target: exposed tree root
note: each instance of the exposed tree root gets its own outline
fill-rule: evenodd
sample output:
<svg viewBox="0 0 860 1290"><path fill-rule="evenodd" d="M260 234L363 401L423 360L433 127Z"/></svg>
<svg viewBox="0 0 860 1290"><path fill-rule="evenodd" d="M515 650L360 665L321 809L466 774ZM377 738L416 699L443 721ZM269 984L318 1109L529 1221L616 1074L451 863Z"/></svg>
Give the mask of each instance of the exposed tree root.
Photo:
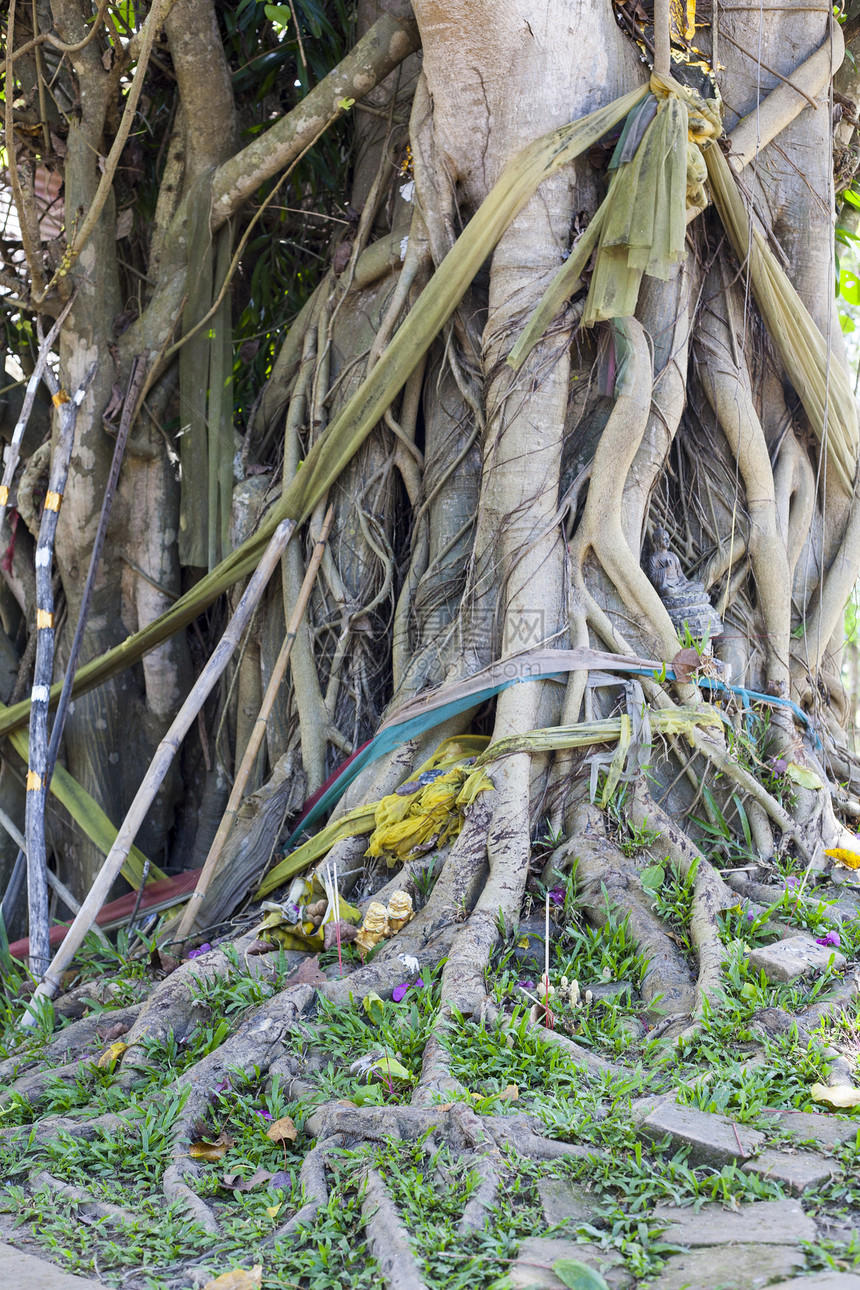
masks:
<svg viewBox="0 0 860 1290"><path fill-rule="evenodd" d="M368 1168L362 1210L365 1222L369 1247L378 1262L382 1279L390 1290L426 1290L426 1285L419 1272L406 1230L378 1172Z"/></svg>
<svg viewBox="0 0 860 1290"><path fill-rule="evenodd" d="M600 926L604 925L612 913L626 915L632 936L649 963L641 988L643 999L652 1007L659 998L661 1015L682 1018L692 1015L697 1001L690 969L682 953L667 935L659 919L652 913L634 868L604 836L602 826L602 813L592 807L582 805L575 813L571 838L553 856L553 867L562 872L576 862L578 891L589 920Z"/></svg>
<svg viewBox="0 0 860 1290"><path fill-rule="evenodd" d="M85 1190L65 1183L54 1177L46 1170L36 1170L30 1175L29 1184L31 1190L44 1190L58 1197L76 1202L79 1214L84 1222L93 1222L103 1219L131 1226L139 1225L143 1222L150 1227L148 1222L140 1216L115 1204L98 1200Z"/></svg>
<svg viewBox="0 0 860 1290"><path fill-rule="evenodd" d="M325 1177L326 1157L329 1152L342 1146L344 1141L341 1135L333 1134L323 1142L319 1142L307 1154L302 1164L300 1175L304 1200L302 1207L285 1223L276 1228L269 1239L268 1244L273 1245L290 1236L302 1226L310 1224L319 1210L328 1204L329 1195Z"/></svg>

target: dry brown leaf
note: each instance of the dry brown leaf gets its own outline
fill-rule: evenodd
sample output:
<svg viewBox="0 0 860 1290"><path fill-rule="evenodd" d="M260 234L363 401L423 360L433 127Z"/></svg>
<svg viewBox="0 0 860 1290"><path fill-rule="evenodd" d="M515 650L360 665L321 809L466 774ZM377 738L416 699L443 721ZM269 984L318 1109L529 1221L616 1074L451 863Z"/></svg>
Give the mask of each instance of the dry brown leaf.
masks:
<svg viewBox="0 0 860 1290"><path fill-rule="evenodd" d="M97 1030L97 1035L103 1043L113 1043L123 1035L129 1031L130 1027L126 1024L119 1022L102 1030Z"/></svg>
<svg viewBox="0 0 860 1290"><path fill-rule="evenodd" d="M260 1290L262 1283L262 1265L254 1265L250 1271L238 1269L222 1274L206 1283L203 1290Z"/></svg>
<svg viewBox="0 0 860 1290"><path fill-rule="evenodd" d="M189 1155L194 1158L212 1162L220 1160L234 1144L234 1140L227 1132L222 1132L215 1141L198 1140L192 1143L189 1149Z"/></svg>
<svg viewBox="0 0 860 1290"><path fill-rule="evenodd" d="M274 1122L269 1128L266 1135L270 1140L276 1143L282 1143L288 1141L295 1141L297 1137L297 1129L291 1117L285 1116Z"/></svg>
<svg viewBox="0 0 860 1290"><path fill-rule="evenodd" d="M265 955L274 952L278 949L278 945L274 942L258 938L251 943L247 948L245 952L247 956L254 956Z"/></svg>
<svg viewBox="0 0 860 1290"><path fill-rule="evenodd" d="M253 1190L269 1182L274 1176L271 1172L259 1167L251 1178L245 1178L239 1174L231 1173L223 1175L223 1186L231 1191L246 1192Z"/></svg>
<svg viewBox="0 0 860 1290"><path fill-rule="evenodd" d="M319 969L319 955L306 957L289 976L284 985L305 984L317 985L327 981L326 977Z"/></svg>
<svg viewBox="0 0 860 1290"><path fill-rule="evenodd" d="M702 661L697 651L693 648L680 649L673 659L672 666L675 672L677 682L687 682L700 667Z"/></svg>

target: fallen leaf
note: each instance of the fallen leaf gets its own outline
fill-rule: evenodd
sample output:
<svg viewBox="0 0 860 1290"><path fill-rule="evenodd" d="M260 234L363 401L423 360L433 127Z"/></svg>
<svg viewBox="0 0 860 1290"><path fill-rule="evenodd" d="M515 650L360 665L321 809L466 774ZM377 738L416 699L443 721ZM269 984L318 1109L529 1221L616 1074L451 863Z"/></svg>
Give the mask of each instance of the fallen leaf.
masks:
<svg viewBox="0 0 860 1290"><path fill-rule="evenodd" d="M293 971L286 980L285 985L304 984L316 985L327 982L327 977L320 971L319 962L319 955L306 957Z"/></svg>
<svg viewBox="0 0 860 1290"><path fill-rule="evenodd" d="M849 1085L825 1086L817 1082L810 1089L810 1095L813 1100L824 1104L836 1109L852 1108L860 1105L860 1090Z"/></svg>
<svg viewBox="0 0 860 1290"><path fill-rule="evenodd" d="M825 855L832 858L836 859L838 863L852 870L860 869L860 853L849 850L845 848L825 849Z"/></svg>
<svg viewBox="0 0 860 1290"><path fill-rule="evenodd" d="M564 1258L555 1261L552 1265L552 1271L569 1290L608 1290L607 1282L599 1273L586 1264L574 1259Z"/></svg>
<svg viewBox="0 0 860 1290"><path fill-rule="evenodd" d="M245 952L247 956L254 956L265 955L276 951L279 947L273 942L259 938L250 943Z"/></svg>
<svg viewBox="0 0 860 1290"><path fill-rule="evenodd" d="M246 1178L239 1174L233 1173L223 1175L222 1185L230 1191L248 1192L270 1182L273 1177L271 1172L259 1167L251 1178Z"/></svg>
<svg viewBox="0 0 860 1290"><path fill-rule="evenodd" d="M642 870L639 876L642 887L645 891L651 895L655 895L660 889L665 879L665 871L662 865L656 864L648 866Z"/></svg>
<svg viewBox="0 0 860 1290"><path fill-rule="evenodd" d="M269 1190L282 1190L286 1191L292 1188L292 1177L286 1170L279 1170L270 1177L269 1184Z"/></svg>
<svg viewBox="0 0 860 1290"><path fill-rule="evenodd" d="M799 765L795 762L789 761L786 767L786 773L791 780L800 786L811 790L824 788L823 782L817 773Z"/></svg>
<svg viewBox="0 0 860 1290"><path fill-rule="evenodd" d="M180 960L170 955L164 953L156 947L151 950L149 963L150 969L157 978L162 978L170 974L180 966Z"/></svg>
<svg viewBox="0 0 860 1290"><path fill-rule="evenodd" d="M510 1102L518 1100L519 1095L518 1086L515 1084L510 1084L501 1092L497 1096L496 1100Z"/></svg>
<svg viewBox="0 0 860 1290"><path fill-rule="evenodd" d="M113 1065L116 1060L127 1050L128 1045L123 1042L119 1041L111 1044L100 1056L97 1062L98 1069L106 1069Z"/></svg>
<svg viewBox="0 0 860 1290"><path fill-rule="evenodd" d="M674 657L671 665L675 673L676 680L683 683L689 681L702 664L702 660L695 648L687 648L679 651Z"/></svg>
<svg viewBox="0 0 860 1290"><path fill-rule="evenodd" d="M129 1031L130 1027L126 1024L120 1022L108 1027L103 1031L97 1030L97 1035L103 1043L113 1043L123 1035Z"/></svg>
<svg viewBox="0 0 860 1290"><path fill-rule="evenodd" d="M262 1283L262 1265L254 1265L250 1271L238 1269L222 1274L206 1283L202 1290L260 1290Z"/></svg>
<svg viewBox="0 0 860 1290"><path fill-rule="evenodd" d="M274 1122L269 1128L266 1135L270 1140L276 1143L282 1143L286 1141L295 1141L297 1137L297 1130L294 1122L291 1117L285 1116Z"/></svg>
<svg viewBox="0 0 860 1290"><path fill-rule="evenodd" d="M274 1219L280 1213L281 1206L273 1206L271 1207L266 1207L266 1212L269 1217Z"/></svg>
<svg viewBox="0 0 860 1290"><path fill-rule="evenodd" d="M362 1006L369 1019L374 1025L379 1024L384 1020L385 1012L384 1002L378 994L374 992L369 992L362 1001Z"/></svg>
<svg viewBox="0 0 860 1290"><path fill-rule="evenodd" d="M407 1080L411 1079L411 1074L402 1064L395 1059L387 1057L383 1057L373 1062L369 1069L372 1073L388 1078Z"/></svg>
<svg viewBox="0 0 860 1290"><path fill-rule="evenodd" d="M189 1149L189 1155L194 1158L212 1162L220 1160L235 1143L228 1133L222 1132L214 1142L210 1141L200 1140L193 1142Z"/></svg>

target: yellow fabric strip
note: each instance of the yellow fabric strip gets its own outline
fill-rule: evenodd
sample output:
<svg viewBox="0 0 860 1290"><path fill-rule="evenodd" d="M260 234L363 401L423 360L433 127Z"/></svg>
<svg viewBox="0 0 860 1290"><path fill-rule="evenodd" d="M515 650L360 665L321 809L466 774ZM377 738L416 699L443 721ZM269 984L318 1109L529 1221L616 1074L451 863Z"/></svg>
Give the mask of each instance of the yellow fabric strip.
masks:
<svg viewBox="0 0 860 1290"><path fill-rule="evenodd" d="M53 627L54 621L54 614L48 611L41 609L37 609L36 620L37 629L49 629Z"/></svg>
<svg viewBox="0 0 860 1290"><path fill-rule="evenodd" d="M62 501L62 494L51 490L47 494L45 500L45 509L58 512Z"/></svg>
<svg viewBox="0 0 860 1290"><path fill-rule="evenodd" d="M42 786L42 777L38 774L30 770L28 770L26 781L26 791L39 791Z"/></svg>

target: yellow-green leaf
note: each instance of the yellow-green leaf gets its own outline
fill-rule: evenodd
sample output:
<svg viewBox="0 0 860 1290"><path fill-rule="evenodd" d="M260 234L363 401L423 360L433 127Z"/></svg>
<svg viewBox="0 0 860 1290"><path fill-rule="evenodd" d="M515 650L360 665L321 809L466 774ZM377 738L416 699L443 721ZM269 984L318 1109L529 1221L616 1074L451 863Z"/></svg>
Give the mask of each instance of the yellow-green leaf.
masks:
<svg viewBox="0 0 860 1290"><path fill-rule="evenodd" d="M262 1265L254 1265L250 1271L239 1269L234 1269L211 1280L206 1283L203 1290L260 1290L262 1283Z"/></svg>
<svg viewBox="0 0 860 1290"><path fill-rule="evenodd" d="M385 1008L384 1003L380 996L374 992L370 992L363 998L362 1005L364 1010L370 1020L374 1025L379 1024L383 1021L385 1013Z"/></svg>
<svg viewBox="0 0 860 1290"><path fill-rule="evenodd" d="M791 780L803 788L812 789L821 789L825 786L819 775L815 772L801 766L795 762L789 761L786 767L786 773Z"/></svg>
<svg viewBox="0 0 860 1290"><path fill-rule="evenodd" d="M127 1050L128 1045L120 1040L111 1044L100 1056L97 1063L98 1068L105 1069L113 1065L116 1060Z"/></svg>
<svg viewBox="0 0 860 1290"><path fill-rule="evenodd" d="M816 1082L810 1089L810 1095L814 1101L827 1105L835 1109L847 1109L860 1105L860 1089L847 1085L841 1085L828 1087Z"/></svg>

